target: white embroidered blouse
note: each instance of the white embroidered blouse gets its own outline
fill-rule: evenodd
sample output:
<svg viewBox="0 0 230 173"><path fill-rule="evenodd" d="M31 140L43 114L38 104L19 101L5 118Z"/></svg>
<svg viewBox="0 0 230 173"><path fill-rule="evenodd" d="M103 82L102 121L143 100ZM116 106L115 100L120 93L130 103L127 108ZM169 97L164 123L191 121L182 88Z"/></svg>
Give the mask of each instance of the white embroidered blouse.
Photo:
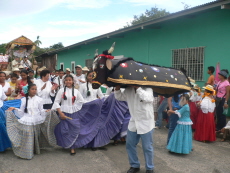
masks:
<svg viewBox="0 0 230 173"><path fill-rule="evenodd" d="M212 100L212 99L208 97L205 97L202 101L200 105L201 107L202 112L205 113L212 112L210 113L214 112L215 106L216 106L214 101L213 103Z"/></svg>
<svg viewBox="0 0 230 173"><path fill-rule="evenodd" d="M5 93L3 89L1 84L0 87L0 109L3 105L3 101L8 97L5 95Z"/></svg>
<svg viewBox="0 0 230 173"><path fill-rule="evenodd" d="M22 98L21 100L21 104L20 109L16 108L16 112L17 116L21 119L17 120L22 124L29 125L35 125L40 124L44 122L46 117L46 113L44 109L43 108L43 99L37 96L33 96L35 97L28 97L27 108L28 113L26 113L24 112L26 104L26 97Z"/></svg>
<svg viewBox="0 0 230 173"><path fill-rule="evenodd" d="M89 102L95 100L99 97L101 100L104 96L100 88L96 89L94 89L92 88L92 84L90 83L88 83L88 88L90 92L90 96L87 96L87 91L88 93L87 86L87 82L83 84L82 84L80 88L79 89L80 92L85 100L85 102Z"/></svg>
<svg viewBox="0 0 230 173"><path fill-rule="evenodd" d="M84 100L82 96L78 90L76 89L74 89L74 95L76 98L74 104L72 101L73 96L72 95L72 88L70 88L66 87L66 92L65 94L67 98L67 100L64 100L63 96L64 92L64 88L61 88L58 92L55 99L54 103L52 107L52 109L55 109L60 108L62 112L70 113L71 114L76 112L80 110L81 109L84 102ZM61 106L60 104L61 102Z"/></svg>
<svg viewBox="0 0 230 173"><path fill-rule="evenodd" d="M56 96L54 95L56 94L51 92L52 85L50 81L44 82L40 79L36 80L33 82L36 84L37 88L37 95L43 99L43 104L51 104L52 102L51 98L49 97L52 96ZM46 86L42 91L41 89L44 85L46 82Z"/></svg>

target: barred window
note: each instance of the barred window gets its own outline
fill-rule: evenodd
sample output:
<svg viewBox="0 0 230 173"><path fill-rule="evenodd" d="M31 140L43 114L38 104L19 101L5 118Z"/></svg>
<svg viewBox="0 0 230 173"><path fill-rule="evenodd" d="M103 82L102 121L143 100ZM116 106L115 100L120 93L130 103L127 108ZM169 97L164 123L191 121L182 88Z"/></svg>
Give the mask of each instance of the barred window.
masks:
<svg viewBox="0 0 230 173"><path fill-rule="evenodd" d="M182 66L187 72L187 76L188 76L197 81L203 81L204 62L204 48L206 47L196 47L192 48L176 49L172 50L172 67L178 69L180 69Z"/></svg>
<svg viewBox="0 0 230 173"><path fill-rule="evenodd" d="M85 62L85 66L89 68L89 69L92 68L93 60L94 59L86 59Z"/></svg>

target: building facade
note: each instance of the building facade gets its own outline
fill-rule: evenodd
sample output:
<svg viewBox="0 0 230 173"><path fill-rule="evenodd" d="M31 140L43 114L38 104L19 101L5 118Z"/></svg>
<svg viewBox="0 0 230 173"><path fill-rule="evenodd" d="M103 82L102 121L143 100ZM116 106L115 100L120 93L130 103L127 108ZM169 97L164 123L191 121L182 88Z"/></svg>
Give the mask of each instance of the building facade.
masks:
<svg viewBox="0 0 230 173"><path fill-rule="evenodd" d="M230 69L230 0L219 0L183 11L171 14L167 16L153 20L137 25L119 30L78 43L49 53L50 56L55 54L57 59L56 65L56 69L67 68L74 70L74 66L79 64L83 66L89 65L94 56L95 49L98 49L99 55L104 50L109 49L113 42L116 42L115 50L112 55L123 55L126 57L132 57L134 60L146 63L169 67L173 67L177 68L184 67L187 71L187 75L196 80L198 84L202 86L208 77L207 70L208 66L215 66L219 61L221 69ZM48 61L48 54L44 54L39 56L41 56ZM46 60L44 60L42 65L45 65Z"/></svg>

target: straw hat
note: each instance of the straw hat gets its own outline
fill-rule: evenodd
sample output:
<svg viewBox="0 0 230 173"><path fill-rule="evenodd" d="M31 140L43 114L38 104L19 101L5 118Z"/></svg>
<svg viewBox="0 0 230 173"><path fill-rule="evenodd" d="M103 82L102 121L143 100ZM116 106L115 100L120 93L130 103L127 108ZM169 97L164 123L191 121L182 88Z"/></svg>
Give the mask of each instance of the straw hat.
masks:
<svg viewBox="0 0 230 173"><path fill-rule="evenodd" d="M86 66L82 68L82 71L89 71L89 70Z"/></svg>
<svg viewBox="0 0 230 173"><path fill-rule="evenodd" d="M215 91L213 87L214 86L208 85L207 85L204 87L202 88L209 91L212 91L215 96Z"/></svg>
<svg viewBox="0 0 230 173"><path fill-rule="evenodd" d="M65 68L67 69L65 70L70 72L71 71L70 68Z"/></svg>
<svg viewBox="0 0 230 173"><path fill-rule="evenodd" d="M21 65L17 68L21 69L19 68L25 68Z"/></svg>
<svg viewBox="0 0 230 173"><path fill-rule="evenodd" d="M77 65L77 66L74 67L77 68L81 68L82 70L82 66L81 65Z"/></svg>
<svg viewBox="0 0 230 173"><path fill-rule="evenodd" d="M19 68L13 68L12 70L13 72L18 71L20 71Z"/></svg>
<svg viewBox="0 0 230 173"><path fill-rule="evenodd" d="M39 72L40 70L40 72L46 69L46 67L44 66L38 69Z"/></svg>
<svg viewBox="0 0 230 173"><path fill-rule="evenodd" d="M3 71L6 75L6 76L10 75L11 71Z"/></svg>

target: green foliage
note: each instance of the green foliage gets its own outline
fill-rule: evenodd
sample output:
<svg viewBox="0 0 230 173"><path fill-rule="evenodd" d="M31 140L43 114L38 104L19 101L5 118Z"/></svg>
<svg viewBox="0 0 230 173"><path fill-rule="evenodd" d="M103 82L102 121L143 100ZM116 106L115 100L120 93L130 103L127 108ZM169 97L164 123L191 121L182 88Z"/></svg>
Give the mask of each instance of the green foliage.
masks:
<svg viewBox="0 0 230 173"><path fill-rule="evenodd" d="M58 43L51 46L50 45L50 49L55 49L53 50L58 49L59 49L64 47L62 43L63 42L60 42Z"/></svg>
<svg viewBox="0 0 230 173"><path fill-rule="evenodd" d="M37 36L37 40L33 42L35 43L37 47L40 47L38 46L42 44L42 43L39 39L40 36Z"/></svg>
<svg viewBox="0 0 230 173"><path fill-rule="evenodd" d="M6 43L2 43L4 44L0 44L0 53L1 53L5 54L6 50L5 45L6 47Z"/></svg>
<svg viewBox="0 0 230 173"><path fill-rule="evenodd" d="M170 12L168 12L164 9L160 9L155 6L156 7L153 7L149 10L147 10L143 13L140 15L134 15L134 19L129 23L127 23L127 25L123 27L127 27L135 25L151 20L165 16L170 14Z"/></svg>

